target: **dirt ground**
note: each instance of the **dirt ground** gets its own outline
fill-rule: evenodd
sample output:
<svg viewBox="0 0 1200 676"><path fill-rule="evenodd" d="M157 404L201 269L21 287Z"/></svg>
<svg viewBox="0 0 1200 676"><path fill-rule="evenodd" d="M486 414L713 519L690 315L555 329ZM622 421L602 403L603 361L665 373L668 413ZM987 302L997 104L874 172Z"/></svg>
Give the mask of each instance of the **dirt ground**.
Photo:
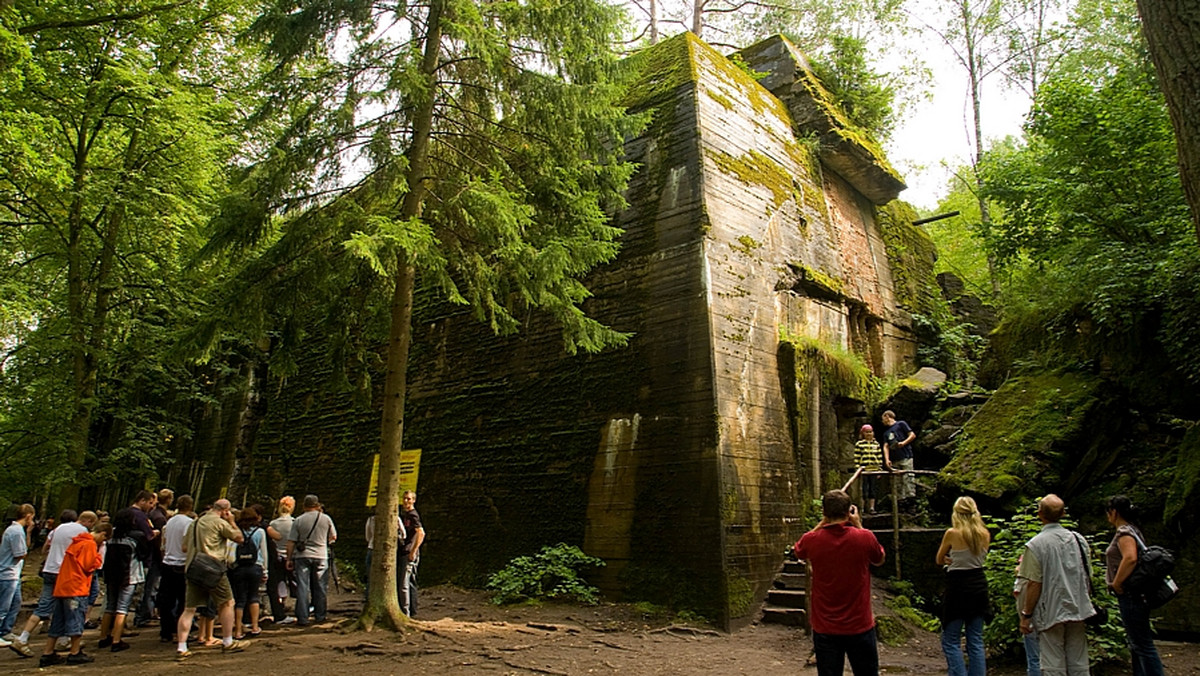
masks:
<svg viewBox="0 0 1200 676"><path fill-rule="evenodd" d="M775 625L754 624L731 634L673 624L666 618L648 616L629 604L604 604L594 607L556 605L497 607L489 604L485 593L449 587L435 587L421 591L420 629L404 636L379 631L346 633L340 626L350 623L362 606L359 594L343 593L331 596L329 623L303 629L267 624L245 653L223 655L219 649L193 647L194 657L183 663L174 662L174 645L159 643L156 627L146 628L129 641L134 647L119 654L95 648L96 630L85 633L85 648L97 661L84 667L58 666L39 671L36 659L22 659L9 650L0 655L0 674L27 674L60 671L120 675L131 673L286 674L293 676L391 674L417 675L450 674L640 674L791 676L817 673L805 660L811 652L811 641L801 630ZM902 647L880 646L882 674L929 674L946 673L937 635L919 631ZM1200 675L1200 644L1159 643L1168 675ZM998 676L1018 676L1023 667L991 664L988 673ZM31 645L42 646L42 636L36 635ZM1129 673L1119 668L1106 673ZM876 612L888 611L879 603Z"/></svg>

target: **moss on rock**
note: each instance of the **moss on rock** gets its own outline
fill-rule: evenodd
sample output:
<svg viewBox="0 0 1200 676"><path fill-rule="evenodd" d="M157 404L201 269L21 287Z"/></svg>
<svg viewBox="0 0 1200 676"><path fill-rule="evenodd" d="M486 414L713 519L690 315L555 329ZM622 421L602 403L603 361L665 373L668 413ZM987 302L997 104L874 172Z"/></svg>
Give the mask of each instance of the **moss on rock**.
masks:
<svg viewBox="0 0 1200 676"><path fill-rule="evenodd" d="M1100 380L1094 376L1069 372L1014 377L1006 382L965 426L953 458L943 469L939 478L944 483L998 500L1020 505L1032 496L1021 495L1026 486L1037 492L1042 487L1058 485L1068 470L1073 454L1069 451L1086 437L1085 422L1089 412L1099 403Z"/></svg>

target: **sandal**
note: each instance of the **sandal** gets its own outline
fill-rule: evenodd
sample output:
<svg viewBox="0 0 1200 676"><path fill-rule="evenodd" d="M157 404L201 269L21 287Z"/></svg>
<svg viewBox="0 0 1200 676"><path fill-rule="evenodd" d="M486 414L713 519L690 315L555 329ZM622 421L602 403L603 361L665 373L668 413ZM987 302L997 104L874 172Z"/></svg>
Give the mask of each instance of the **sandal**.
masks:
<svg viewBox="0 0 1200 676"><path fill-rule="evenodd" d="M203 647L216 647L222 645L222 640L214 638L210 640L202 643Z"/></svg>
<svg viewBox="0 0 1200 676"><path fill-rule="evenodd" d="M260 629L247 632L247 636L252 638L260 636L262 633L261 627Z"/></svg>

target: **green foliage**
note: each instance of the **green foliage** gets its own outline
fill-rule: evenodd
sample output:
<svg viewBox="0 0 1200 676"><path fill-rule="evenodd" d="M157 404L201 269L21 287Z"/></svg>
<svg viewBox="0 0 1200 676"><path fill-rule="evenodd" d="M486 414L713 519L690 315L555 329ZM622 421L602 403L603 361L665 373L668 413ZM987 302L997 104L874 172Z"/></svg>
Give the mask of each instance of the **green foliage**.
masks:
<svg viewBox="0 0 1200 676"><path fill-rule="evenodd" d="M73 2L9 3L0 17L0 161L0 246L7 256L0 272L0 330L7 352L0 375L0 483L17 494L124 484L139 486L164 467L166 443L181 435L195 391L191 375L170 355L171 333L191 318L202 288L222 271L189 267L213 207L225 185L225 165L239 148L235 119L247 68L237 61L246 55L232 40L248 8L225 0L192 3L114 2L102 0L82 6Z"/></svg>
<svg viewBox="0 0 1200 676"><path fill-rule="evenodd" d="M625 342L627 336L590 320L579 307L591 296L580 277L616 254L619 231L608 218L624 204L621 192L634 167L622 161L621 141L644 121L627 116L619 100L625 85L611 48L620 25L620 11L605 2L479 3L447 0L430 4L314 2L297 12L289 1L271 4L249 32L263 43L276 64L266 81L271 94L253 119L274 150L256 155L232 197L224 202L206 252L250 252L211 316L190 335L195 348L208 351L229 324L255 337L275 332L272 369L284 375L296 367L293 355L311 335L334 336L332 350L346 356L361 377L383 330L400 259L413 267L419 284L450 302L464 305L499 334L516 332L532 308L550 316L562 326L565 349L594 351ZM423 74L424 55L403 31L382 30L396 21L414 21L438 41L428 46L438 72ZM428 130L428 146L415 144L414 125ZM334 35L347 37L344 49L326 50ZM410 179L413 161L422 162L419 179Z"/></svg>
<svg viewBox="0 0 1200 676"><path fill-rule="evenodd" d="M893 109L895 90L886 78L873 70L867 60L866 54L867 46L864 40L848 35L835 35L830 38L831 44L829 52L822 57L814 56L811 60L812 68L851 122L869 132L876 138L887 140L895 124Z"/></svg>
<svg viewBox="0 0 1200 676"><path fill-rule="evenodd" d="M1200 382L1200 320L1193 307L1200 288L1197 260L1200 256L1178 174L1173 133L1165 104L1134 21L1131 2L1111 1L1083 3L1075 20L1081 32L1115 48L1090 50L1088 59L1065 59L1040 89L1022 144L997 147L980 165L987 197L1003 206L1005 218L983 236L998 262L1010 271L1012 285L999 335L1007 366L1036 354L1040 362L1091 364L1109 362L1114 376L1145 390L1161 389L1161 380Z"/></svg>
<svg viewBox="0 0 1200 676"><path fill-rule="evenodd" d="M987 242L980 230L981 218L978 195L974 172L970 166L963 166L954 170L954 177L950 180L946 194L939 202L935 212L940 214L958 211L960 215L932 222L919 227L925 230L936 245L938 255L935 265L935 273L950 272L962 279L969 294L985 299L992 298L992 288L987 258ZM990 218L995 222L1004 222L1003 207L992 202L989 207ZM1015 144L1014 140L1008 139L1000 143Z"/></svg>
<svg viewBox="0 0 1200 676"><path fill-rule="evenodd" d="M995 617L985 626L984 639L989 652L995 654L1014 653L1022 640L1013 588L1018 562L1026 543L1040 532L1042 525L1036 515L1037 507L1035 503L1005 519L985 516L985 523L993 535L985 564L989 593ZM1089 650L1091 661L1096 663L1128 655L1115 597L1102 591L1106 588L1103 550L1107 543L1101 543L1098 537L1087 535L1093 575L1092 584L1097 593L1093 597L1093 604L1107 608L1109 612L1109 621L1098 630L1089 629ZM1078 525L1069 518L1062 521L1062 526L1074 529Z"/></svg>
<svg viewBox="0 0 1200 676"><path fill-rule="evenodd" d="M577 547L560 543L552 547L546 545L537 555L516 557L503 569L493 574L488 580L487 588L495 591L491 602L499 605L517 602L550 599L569 599L588 604L595 604L598 600L599 590L587 584L581 576L582 568L605 566L603 561L585 554Z"/></svg>
<svg viewBox="0 0 1200 676"><path fill-rule="evenodd" d="M1172 480L1164 508L1163 521L1169 521L1182 512L1197 494L1197 487L1200 487L1200 424L1194 424L1185 435L1178 448Z"/></svg>
<svg viewBox="0 0 1200 676"><path fill-rule="evenodd" d="M925 606L925 601L916 591L912 583L906 581L893 579L888 582L893 595L888 603L898 617L913 625L930 632L937 632L941 630L941 624L939 618L921 608Z"/></svg>

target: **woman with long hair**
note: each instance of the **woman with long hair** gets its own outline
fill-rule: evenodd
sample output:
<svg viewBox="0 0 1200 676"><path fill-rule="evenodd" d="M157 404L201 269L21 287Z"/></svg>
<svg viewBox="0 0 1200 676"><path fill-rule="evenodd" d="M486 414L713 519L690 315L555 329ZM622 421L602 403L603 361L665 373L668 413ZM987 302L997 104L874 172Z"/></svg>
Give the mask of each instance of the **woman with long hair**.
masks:
<svg viewBox="0 0 1200 676"><path fill-rule="evenodd" d="M942 645L950 676L986 676L986 661L983 639L983 625L989 608L987 582L983 567L990 542L990 535L983 523L975 502L972 498L964 496L956 499L951 516L952 527L946 530L936 556L936 563L946 567L947 582L943 608L943 622ZM967 650L965 660L960 640L965 628Z"/></svg>
<svg viewBox="0 0 1200 676"><path fill-rule="evenodd" d="M1135 590L1125 589L1125 583L1137 567L1139 550L1145 548L1145 540L1140 530L1134 523L1136 519L1135 507L1127 496L1116 495L1109 498L1106 507L1106 518L1116 531L1106 551L1106 582L1117 597L1122 623L1126 631L1126 639L1131 651L1133 676L1163 676L1164 670L1160 657L1154 644L1150 624L1149 609L1142 594Z"/></svg>

